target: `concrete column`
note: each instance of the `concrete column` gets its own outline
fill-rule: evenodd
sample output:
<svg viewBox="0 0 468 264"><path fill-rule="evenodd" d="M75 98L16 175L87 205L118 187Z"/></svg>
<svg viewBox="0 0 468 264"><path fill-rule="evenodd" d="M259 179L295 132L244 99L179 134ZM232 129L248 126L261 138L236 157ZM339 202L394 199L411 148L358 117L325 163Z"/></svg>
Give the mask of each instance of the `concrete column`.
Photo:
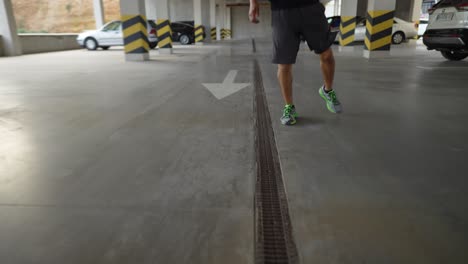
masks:
<svg viewBox="0 0 468 264"><path fill-rule="evenodd" d="M202 24L204 28L204 42L211 42L210 32L211 24L211 17L210 4L210 0L202 0Z"/></svg>
<svg viewBox="0 0 468 264"><path fill-rule="evenodd" d="M168 0L152 0L156 1L156 5L157 29L159 52L162 54L172 54L173 50L172 37L172 32L170 26L170 15L169 4Z"/></svg>
<svg viewBox="0 0 468 264"><path fill-rule="evenodd" d="M225 20L225 34L224 38L227 39L231 39L232 34L231 25L231 7L226 7Z"/></svg>
<svg viewBox="0 0 468 264"><path fill-rule="evenodd" d="M0 0L0 31L1 39L0 39L3 43L3 52L5 56L17 56L22 54L22 49L20 41L18 37L16 23L15 19L12 5L11 0Z"/></svg>
<svg viewBox="0 0 468 264"><path fill-rule="evenodd" d="M168 19L170 18L169 1L170 0L151 0L156 2L156 15L157 19Z"/></svg>
<svg viewBox="0 0 468 264"><path fill-rule="evenodd" d="M195 35L195 40L196 44L203 44L203 40L202 17L202 0L194 0L194 15Z"/></svg>
<svg viewBox="0 0 468 264"><path fill-rule="evenodd" d="M123 24L122 27L123 31L125 52L127 61L144 61L149 60L149 44L147 36L147 26L145 4L145 0L120 0L121 16Z"/></svg>
<svg viewBox="0 0 468 264"><path fill-rule="evenodd" d="M216 0L208 0L210 1L209 6L210 4L210 34L211 40L216 40L217 31L216 28Z"/></svg>
<svg viewBox="0 0 468 264"><path fill-rule="evenodd" d="M342 2L341 7L341 14L340 35L340 39L339 39L341 47L350 46L354 43L356 26L356 19L358 8L358 0L347 0Z"/></svg>
<svg viewBox="0 0 468 264"><path fill-rule="evenodd" d="M363 17L365 17L367 13L367 10L368 0L358 0L358 8L357 15Z"/></svg>
<svg viewBox="0 0 468 264"><path fill-rule="evenodd" d="M412 22L416 22L419 23L421 15L422 10L422 6L423 0L413 0L412 11Z"/></svg>
<svg viewBox="0 0 468 264"><path fill-rule="evenodd" d="M224 35L224 29L225 25L224 24L225 22L226 4L225 0L217 0L217 40L222 40Z"/></svg>
<svg viewBox="0 0 468 264"><path fill-rule="evenodd" d="M365 44L364 57L368 58L384 56L388 55L391 47L392 39L392 30L395 12L396 0L369 0L368 7Z"/></svg>
<svg viewBox="0 0 468 264"><path fill-rule="evenodd" d="M334 16L339 16L340 14L340 12L341 0L334 0ZM346 2L348 1L343 1Z"/></svg>
<svg viewBox="0 0 468 264"><path fill-rule="evenodd" d="M105 15L104 11L103 0L93 0L94 13L96 25L96 29L98 29L102 27L105 23Z"/></svg>
<svg viewBox="0 0 468 264"><path fill-rule="evenodd" d="M195 32L195 40L196 44L202 45L204 41L208 41L208 39L205 39L206 35L207 35L205 31L206 30L210 28L210 9L209 5L210 1L208 0L194 0L194 10Z"/></svg>
<svg viewBox="0 0 468 264"><path fill-rule="evenodd" d="M157 19L157 0L145 0L145 4L146 12L147 19L156 21Z"/></svg>

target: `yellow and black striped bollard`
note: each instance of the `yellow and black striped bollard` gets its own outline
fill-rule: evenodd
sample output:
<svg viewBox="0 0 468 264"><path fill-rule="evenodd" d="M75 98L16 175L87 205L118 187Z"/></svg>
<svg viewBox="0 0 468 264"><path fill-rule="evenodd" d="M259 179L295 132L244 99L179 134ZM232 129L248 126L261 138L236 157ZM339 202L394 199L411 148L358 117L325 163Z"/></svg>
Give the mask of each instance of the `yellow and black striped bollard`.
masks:
<svg viewBox="0 0 468 264"><path fill-rule="evenodd" d="M394 19L394 10L380 10L378 11L369 11L367 15L365 45L365 49L369 51L386 51L390 50L391 43L392 39L392 35Z"/></svg>
<svg viewBox="0 0 468 264"><path fill-rule="evenodd" d="M340 27L340 45L343 46L348 46L352 44L354 42L355 38L356 21L356 17L354 16L342 16Z"/></svg>
<svg viewBox="0 0 468 264"><path fill-rule="evenodd" d="M139 15L122 15L122 19L123 23L122 25L124 40L124 48L126 54L142 54L149 53L149 45L147 27L146 17Z"/></svg>
<svg viewBox="0 0 468 264"><path fill-rule="evenodd" d="M196 25L195 32L195 41L196 43L201 42L203 42L204 38L204 27L202 25L198 25L197 27Z"/></svg>
<svg viewBox="0 0 468 264"><path fill-rule="evenodd" d="M225 39L226 37L226 31L223 27L221 30L221 39Z"/></svg>
<svg viewBox="0 0 468 264"><path fill-rule="evenodd" d="M231 30L229 29L225 29L225 37L226 39L230 39L231 37Z"/></svg>
<svg viewBox="0 0 468 264"><path fill-rule="evenodd" d="M217 29L218 28L215 27L211 28L211 38L212 40L216 40L217 38Z"/></svg>
<svg viewBox="0 0 468 264"><path fill-rule="evenodd" d="M172 31L170 27L170 21L166 19L159 19L158 18L156 27L158 39L158 45L160 49L165 48L172 48Z"/></svg>
<svg viewBox="0 0 468 264"><path fill-rule="evenodd" d="M418 40L419 38L419 34L420 20L416 20L418 21L415 21L415 27L417 32L418 30L418 34L412 39Z"/></svg>

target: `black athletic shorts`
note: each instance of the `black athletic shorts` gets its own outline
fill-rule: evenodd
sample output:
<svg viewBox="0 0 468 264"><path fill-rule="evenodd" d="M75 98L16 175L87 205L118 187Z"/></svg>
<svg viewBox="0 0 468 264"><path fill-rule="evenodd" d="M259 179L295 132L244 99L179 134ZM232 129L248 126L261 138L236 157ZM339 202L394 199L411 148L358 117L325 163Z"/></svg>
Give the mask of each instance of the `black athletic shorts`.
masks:
<svg viewBox="0 0 468 264"><path fill-rule="evenodd" d="M272 11L273 45L273 64L295 64L301 40L301 38L306 41L311 51L315 51L315 53L319 54L327 50L333 43L335 39L330 36L335 34L330 34L329 27L325 14L325 7L320 3L298 8L273 10Z"/></svg>

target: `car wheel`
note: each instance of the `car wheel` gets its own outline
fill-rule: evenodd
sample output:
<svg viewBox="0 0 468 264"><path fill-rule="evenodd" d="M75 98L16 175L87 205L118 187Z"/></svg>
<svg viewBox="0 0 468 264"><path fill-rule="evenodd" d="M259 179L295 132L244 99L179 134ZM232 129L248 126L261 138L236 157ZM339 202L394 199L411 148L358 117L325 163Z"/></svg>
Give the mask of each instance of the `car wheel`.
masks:
<svg viewBox="0 0 468 264"><path fill-rule="evenodd" d="M397 45L402 43L405 39L405 36L403 32L397 32L393 34L392 38L392 42L393 44L397 44Z"/></svg>
<svg viewBox="0 0 468 264"><path fill-rule="evenodd" d="M441 53L443 56L445 58L452 61L459 61L464 59L468 57L468 53L463 53L455 51L441 51Z"/></svg>
<svg viewBox="0 0 468 264"><path fill-rule="evenodd" d="M190 40L189 36L184 34L185 35L181 35L179 39L179 41L182 45L186 45L190 44Z"/></svg>
<svg viewBox="0 0 468 264"><path fill-rule="evenodd" d="M111 47L109 46L102 46L100 47L104 50L107 50Z"/></svg>
<svg viewBox="0 0 468 264"><path fill-rule="evenodd" d="M98 44L96 40L93 38L87 38L85 41L85 47L89 50L96 50L98 48Z"/></svg>
<svg viewBox="0 0 468 264"><path fill-rule="evenodd" d="M157 47L158 43L156 42L150 42L149 46L151 50L152 49L155 49Z"/></svg>

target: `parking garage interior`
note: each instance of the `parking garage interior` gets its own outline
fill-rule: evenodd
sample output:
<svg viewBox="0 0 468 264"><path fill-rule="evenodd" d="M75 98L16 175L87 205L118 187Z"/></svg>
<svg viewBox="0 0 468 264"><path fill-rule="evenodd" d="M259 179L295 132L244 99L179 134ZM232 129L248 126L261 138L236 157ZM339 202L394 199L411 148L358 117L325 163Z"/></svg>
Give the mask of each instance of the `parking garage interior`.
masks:
<svg viewBox="0 0 468 264"><path fill-rule="evenodd" d="M260 1L260 24L249 22L249 2L244 0L87 0L91 23L85 24L84 14L75 32L20 32L23 6L12 0L0 0L0 264L172 263L215 264L263 263L346 264L362 263L397 264L468 264L468 113L468 60L452 60L449 55L465 54L463 49L447 53L447 48L429 48L440 39L430 31L433 23L448 17L437 15L437 1L415 0L339 0L323 1L326 17L340 17L336 41L331 47L336 61L335 89L345 110L340 114L329 113L317 91L323 84L319 58L302 42L294 69L294 98L299 117L295 126L283 126L280 121L284 105L277 77L277 66L271 63L273 50L270 1ZM91 29L96 34L113 20L122 22L118 45L105 44L97 38L95 50L85 45ZM393 44L395 17L412 24L416 33L421 21L428 20L428 30ZM193 43L182 45L170 27L174 21L193 26ZM381 33L378 16L384 16L390 24L385 43L372 37ZM347 22L358 17L365 18L365 40L356 42L359 24ZM150 48L148 34L154 34L158 40L157 47ZM468 13L459 2L452 9ZM153 33L147 24L146 20L155 21ZM463 35L451 37L463 42ZM453 12L448 5L442 13Z"/></svg>

